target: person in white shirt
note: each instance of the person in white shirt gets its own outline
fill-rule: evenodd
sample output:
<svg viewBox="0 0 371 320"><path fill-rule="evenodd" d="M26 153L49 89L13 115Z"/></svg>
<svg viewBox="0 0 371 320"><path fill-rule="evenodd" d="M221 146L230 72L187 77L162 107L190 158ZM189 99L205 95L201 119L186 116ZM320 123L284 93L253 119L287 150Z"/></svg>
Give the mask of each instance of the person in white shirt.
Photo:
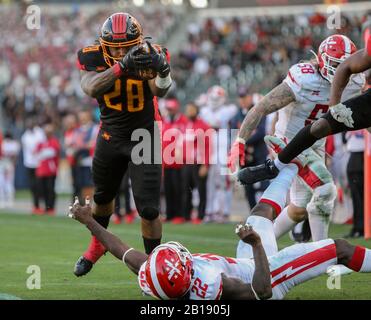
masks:
<svg viewBox="0 0 371 320"><path fill-rule="evenodd" d="M14 202L14 195L15 191L14 184L14 177L16 161L18 155L20 150L20 146L19 142L14 139L10 133L6 133L2 142L0 146L1 150L0 163L0 208L8 208L13 206Z"/></svg>
<svg viewBox="0 0 371 320"><path fill-rule="evenodd" d="M43 214L43 211L40 207L40 194L38 180L35 173L36 169L38 165L38 158L36 153L36 149L39 144L45 140L45 136L44 132L37 124L36 119L32 118L26 120L26 130L23 134L21 138L21 142L23 154L23 162L28 174L29 183L29 187L32 195L33 206L32 211L33 214Z"/></svg>

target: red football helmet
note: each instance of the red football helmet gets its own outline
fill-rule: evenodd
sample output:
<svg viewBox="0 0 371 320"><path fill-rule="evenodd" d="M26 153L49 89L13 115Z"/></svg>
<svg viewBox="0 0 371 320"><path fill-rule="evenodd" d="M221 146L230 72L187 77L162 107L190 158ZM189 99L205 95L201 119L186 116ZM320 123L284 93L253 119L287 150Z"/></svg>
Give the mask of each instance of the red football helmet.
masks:
<svg viewBox="0 0 371 320"><path fill-rule="evenodd" d="M191 285L193 258L190 252L182 245L176 242L168 242L155 248L148 258L145 269L146 281L153 294L157 297L164 300L181 298L183 296L189 291Z"/></svg>
<svg viewBox="0 0 371 320"><path fill-rule="evenodd" d="M316 55L321 75L331 83L334 77L336 70L337 66L346 59L357 50L355 44L347 37L343 35L332 35L325 39L320 45L318 51L318 55Z"/></svg>
<svg viewBox="0 0 371 320"><path fill-rule="evenodd" d="M115 13L105 20L101 29L101 33L99 39L99 41L102 47L105 60L109 65L113 65L113 61L117 61L123 58L121 57L113 57L109 49L110 47L117 48L126 47L130 47L139 44L143 41L143 35L142 28L138 21L134 17L127 13L118 12L120 13Z"/></svg>

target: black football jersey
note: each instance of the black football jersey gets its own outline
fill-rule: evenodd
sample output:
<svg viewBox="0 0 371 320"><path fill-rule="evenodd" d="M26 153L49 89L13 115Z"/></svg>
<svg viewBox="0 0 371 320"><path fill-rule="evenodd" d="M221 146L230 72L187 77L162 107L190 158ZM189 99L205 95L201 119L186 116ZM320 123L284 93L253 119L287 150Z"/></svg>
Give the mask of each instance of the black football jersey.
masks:
<svg viewBox="0 0 371 320"><path fill-rule="evenodd" d="M148 81L144 81L137 78L129 76L118 78L112 87L105 93L101 96L97 98L101 114L101 123L104 130L115 136L130 137L132 132L136 129L141 128L153 128L155 117L158 121L157 104L148 84ZM110 67L106 62L103 55L102 49L100 45L94 45L82 49L78 51L77 67L81 70L100 72L104 71Z"/></svg>

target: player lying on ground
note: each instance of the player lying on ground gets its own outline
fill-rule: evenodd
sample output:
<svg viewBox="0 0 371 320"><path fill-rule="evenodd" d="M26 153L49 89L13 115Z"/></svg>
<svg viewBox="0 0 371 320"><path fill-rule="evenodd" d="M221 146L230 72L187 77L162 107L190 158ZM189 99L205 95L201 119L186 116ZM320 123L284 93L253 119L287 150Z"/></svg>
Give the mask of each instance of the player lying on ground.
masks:
<svg viewBox="0 0 371 320"><path fill-rule="evenodd" d="M335 240L329 239L310 243L293 245L278 252L272 222L280 208L285 204L287 192L293 179L297 173L297 166L292 164L285 168L266 190L260 202L254 208L245 226L239 225L236 232L241 239L237 251L237 258L231 258L209 253L191 255L187 249L177 242L170 242L157 246L149 256L132 248L98 224L92 217L91 208L89 204L82 206L77 201L71 206L69 215L83 224L92 232L115 257L123 261L138 277L139 285L144 292L160 299L245 299L249 300L260 299L282 299L292 287L326 273L328 268L337 264L342 264L357 272L371 272L371 250L363 247L350 245L346 240Z"/></svg>
<svg viewBox="0 0 371 320"><path fill-rule="evenodd" d="M275 126L274 136L267 136L265 142L277 153L304 127L309 124L328 111L330 95L331 84L337 65L357 50L354 44L348 37L341 35L332 35L324 40L320 45L315 59L296 64L291 67L286 78L250 110L245 117L240 129L238 137L233 145L229 158L229 167L233 173L238 164L243 164L245 155L244 151L245 143L256 129L263 116L278 111L278 120ZM321 139L309 149L304 152L307 160L305 165L298 173L290 189L290 204L285 207L274 224L275 232L277 238L291 230L295 225L308 217L313 241L323 240L328 237L329 218L333 210L336 196L336 190L331 173L327 169L325 162L325 139ZM343 101L360 94L365 81L363 76L357 74L348 84L342 97Z"/></svg>
<svg viewBox="0 0 371 320"><path fill-rule="evenodd" d="M262 180L274 178L283 167L305 150L313 145L319 140L327 136L341 132L358 130L371 127L371 88L361 95L341 103L340 102L342 94L352 74L356 74L365 71L371 67L371 35L367 40L365 49L360 50L348 58L337 68L331 88L330 107L330 111L313 123L301 129L285 148L278 154L278 158L275 161L267 160L265 164L255 167L245 168L238 173L239 179L242 183L251 184Z"/></svg>

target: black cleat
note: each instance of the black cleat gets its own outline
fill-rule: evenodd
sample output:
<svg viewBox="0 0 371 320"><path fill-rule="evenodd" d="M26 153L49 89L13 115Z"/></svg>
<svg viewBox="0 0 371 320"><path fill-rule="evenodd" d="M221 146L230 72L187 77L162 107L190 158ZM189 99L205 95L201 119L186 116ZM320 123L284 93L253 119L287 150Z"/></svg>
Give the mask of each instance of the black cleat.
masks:
<svg viewBox="0 0 371 320"><path fill-rule="evenodd" d="M267 159L264 164L258 165L259 166L246 167L240 170L237 175L237 179L242 183L240 184L246 185L253 184L260 181L273 179L274 178L278 175L279 171L272 160L271 159Z"/></svg>
<svg viewBox="0 0 371 320"><path fill-rule="evenodd" d="M92 269L93 265L94 264L83 256L81 256L77 261L74 268L74 274L78 277L86 275Z"/></svg>

